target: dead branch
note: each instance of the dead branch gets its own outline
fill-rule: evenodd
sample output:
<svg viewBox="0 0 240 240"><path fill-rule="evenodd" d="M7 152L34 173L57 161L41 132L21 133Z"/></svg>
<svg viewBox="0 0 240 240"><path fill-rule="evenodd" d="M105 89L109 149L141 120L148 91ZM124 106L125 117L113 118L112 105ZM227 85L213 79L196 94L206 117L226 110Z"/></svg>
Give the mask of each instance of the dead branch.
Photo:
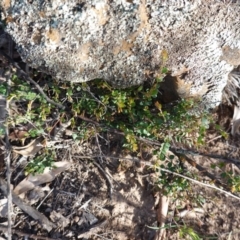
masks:
<svg viewBox="0 0 240 240"><path fill-rule="evenodd" d="M214 189L227 195L228 196L230 196L236 199L240 200L240 197L237 196L231 193L217 187L216 186L204 183L203 183L199 181L183 175L175 172L173 172L167 169L163 168L157 167L158 169L163 171L166 172L170 173L176 176L181 177L192 182L202 186Z"/></svg>
<svg viewBox="0 0 240 240"><path fill-rule="evenodd" d="M186 155L186 154L202 156L211 158L216 159L218 159L226 162L231 163L235 165L239 168L240 166L240 161L238 159L227 157L221 155L209 153L205 153L197 151L194 149L180 149L172 147L170 147L170 151L171 151L176 154L182 154Z"/></svg>
<svg viewBox="0 0 240 240"><path fill-rule="evenodd" d="M111 200L112 196L112 190L113 188L112 183L108 176L108 175L105 171L99 164L94 161L93 162L93 163L100 171L102 175L103 175L107 182L109 197Z"/></svg>
<svg viewBox="0 0 240 240"><path fill-rule="evenodd" d="M7 101L5 96L1 96L1 103L0 107L1 115L1 128L2 126L5 131L4 142L5 149L4 154L4 158L6 166L7 187L7 194L8 206L7 204L8 212L8 239L11 240L12 238L12 229L11 231L12 225L12 212L13 214L12 206L12 202L11 181L11 158L10 160L11 152L11 146L9 140L8 116L9 114L9 101ZM6 96L8 96L10 91L10 86L11 72L9 72L5 77L4 81L6 82L7 86ZM12 54L12 46L11 48L12 41L9 41L9 53Z"/></svg>
<svg viewBox="0 0 240 240"><path fill-rule="evenodd" d="M221 187L227 188L229 190L227 187L227 185L222 183L222 182L217 179L214 175L208 172L206 168L204 168L197 163L193 160L187 156L185 155L178 154L177 156L178 156L181 161L182 161L186 160L190 165L194 167L202 174L206 176L212 180L216 186Z"/></svg>
<svg viewBox="0 0 240 240"><path fill-rule="evenodd" d="M4 151L6 151L5 155L5 159L7 170L6 174L7 176L7 197L8 205L7 203L8 209L8 239L11 240L12 238L12 219L13 208L12 207L12 199L11 182L11 171L10 164L11 162L10 157L11 155L9 147ZM10 143L6 144L9 145L9 144Z"/></svg>
<svg viewBox="0 0 240 240"><path fill-rule="evenodd" d="M26 203L14 193L12 191L12 200L14 204L15 204L21 209L34 219L40 222L41 224L47 231L51 231L53 229L51 228L56 228L55 224L54 224L47 219L47 217L46 217L35 209ZM7 188L7 184L4 179L0 178L0 188L3 192L6 197L8 194Z"/></svg>

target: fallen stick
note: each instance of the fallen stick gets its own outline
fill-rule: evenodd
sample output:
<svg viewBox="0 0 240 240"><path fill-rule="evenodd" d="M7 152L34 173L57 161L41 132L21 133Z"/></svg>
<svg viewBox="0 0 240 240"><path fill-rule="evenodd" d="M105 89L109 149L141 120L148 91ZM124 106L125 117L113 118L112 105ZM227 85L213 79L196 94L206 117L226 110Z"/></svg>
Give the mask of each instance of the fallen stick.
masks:
<svg viewBox="0 0 240 240"><path fill-rule="evenodd" d="M42 226L49 232L53 229L51 228L56 228L56 225L49 221L47 217L46 217L35 209L26 203L13 192L12 193L12 202L25 212L35 220L39 221ZM0 188L3 192L5 196L8 196L7 185L7 184L4 179L0 178Z"/></svg>
<svg viewBox="0 0 240 240"><path fill-rule="evenodd" d="M218 179L216 177L214 174L209 173L207 169L201 166L193 160L187 156L186 155L176 154L178 157L182 162L187 161L191 166L196 168L199 172L201 174L208 177L209 178L210 178L217 187L222 187L228 190L228 191L230 190L227 185L223 183Z"/></svg>
<svg viewBox="0 0 240 240"><path fill-rule="evenodd" d="M159 193L159 201L157 211L157 220L159 229L157 231L155 235L155 236L154 240L164 240L165 238L165 230L164 226L166 221L168 212L169 200L170 200L168 196L166 196L161 193Z"/></svg>
<svg viewBox="0 0 240 240"><path fill-rule="evenodd" d="M7 204L8 212L8 240L11 240L12 238L11 223L12 225L12 215L13 211L12 206L12 194L10 189L11 187L11 161L10 157L11 153L11 146L9 140L9 124L7 119L9 114L9 103L6 99L9 94L10 90L10 83L11 75L13 74L9 73L6 77L7 88L6 97L2 95L1 96L1 105L0 107L2 112L1 115L1 121L0 125L5 129L5 135L4 140L5 138L5 145L4 143L5 149L4 153L5 152L4 161L6 165L7 189L7 196L8 206ZM10 39L10 44L12 43Z"/></svg>
<svg viewBox="0 0 240 240"><path fill-rule="evenodd" d="M165 172L167 172L176 176L181 177L190 181L199 185L214 189L218 191L234 198L240 200L240 197L237 196L231 193L217 187L213 185L207 184L191 178L175 172L169 170L164 168L158 167L156 168Z"/></svg>
<svg viewBox="0 0 240 240"><path fill-rule="evenodd" d="M94 161L93 162L93 163L100 171L105 178L107 182L108 188L108 190L109 198L112 199L112 190L113 188L112 183L109 177L108 176L108 175L105 171L99 164Z"/></svg>

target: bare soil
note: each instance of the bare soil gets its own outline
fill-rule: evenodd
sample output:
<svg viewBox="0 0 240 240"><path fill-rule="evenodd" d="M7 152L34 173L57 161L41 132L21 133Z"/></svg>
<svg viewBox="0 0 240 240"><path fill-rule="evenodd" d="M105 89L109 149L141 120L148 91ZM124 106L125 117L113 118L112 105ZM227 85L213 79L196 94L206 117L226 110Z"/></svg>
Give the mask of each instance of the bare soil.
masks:
<svg viewBox="0 0 240 240"><path fill-rule="evenodd" d="M150 152L146 159L130 155L119 148L115 138L110 137L107 141L109 146L101 149L105 151L100 153L96 142L67 142L68 148L58 150L58 161L68 161L72 164L69 169L61 173L54 181L40 186L25 194L24 200L29 203L35 208L42 202L38 210L58 226L48 233L42 226L15 206L14 211L14 221L13 226L24 233L33 234L55 239L108 239L131 240L135 239L150 240L155 238L156 230L150 228L158 225L156 213L159 200L152 181L153 171L144 163L152 161ZM180 237L179 228L185 226L193 228L202 239L240 239L239 225L240 221L239 211L240 201L210 188L192 182L190 189L186 192L180 192L171 197L168 214L166 221L167 227L165 239L191 239L186 236ZM209 135L208 144L205 150L212 154L219 154L226 157L239 158L239 148L222 138L218 138L217 134L210 131ZM194 161L205 168L221 181L220 174L223 170L219 168L211 169L212 164L220 165L221 160L196 155L191 157ZM185 163L186 170L196 174L198 180L211 185L212 181L189 164ZM19 176L20 167L13 166L13 185L15 186L24 178L23 174ZM227 170L231 169L235 175L239 175L239 168L230 163L223 165ZM12 239L25 239L17 235ZM0 221L7 222L2 217ZM6 233L1 235L5 239ZM1 199L5 198L1 193ZM138 159L139 161L132 161Z"/></svg>

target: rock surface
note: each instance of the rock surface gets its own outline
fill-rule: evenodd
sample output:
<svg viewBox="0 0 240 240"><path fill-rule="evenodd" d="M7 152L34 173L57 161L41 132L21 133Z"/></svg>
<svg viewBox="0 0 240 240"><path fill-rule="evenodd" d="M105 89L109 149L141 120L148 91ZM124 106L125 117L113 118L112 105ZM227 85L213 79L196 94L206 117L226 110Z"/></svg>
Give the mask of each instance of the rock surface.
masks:
<svg viewBox="0 0 240 240"><path fill-rule="evenodd" d="M173 76L181 76L186 84L189 96L200 96L208 108L212 108L219 104L222 98L222 92L228 81L228 75L240 62L240 1L232 1L182 0L178 1L152 0L94 0L90 1L80 0L54 0L50 1L42 0L2 0L3 17L7 23L6 31L11 35L17 44L18 51L23 59L32 66L47 72L60 79L75 82L88 81L97 78L103 78L116 86L125 87L142 83L159 75L160 67L164 64L171 70Z"/></svg>

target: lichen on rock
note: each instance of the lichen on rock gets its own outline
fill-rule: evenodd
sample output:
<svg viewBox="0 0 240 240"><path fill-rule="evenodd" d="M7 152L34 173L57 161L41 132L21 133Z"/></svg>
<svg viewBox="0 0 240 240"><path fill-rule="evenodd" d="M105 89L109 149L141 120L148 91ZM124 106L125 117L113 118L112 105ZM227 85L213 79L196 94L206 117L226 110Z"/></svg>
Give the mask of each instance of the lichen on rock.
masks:
<svg viewBox="0 0 240 240"><path fill-rule="evenodd" d="M188 69L184 76L184 80L189 87L190 84L189 96L200 95L208 108L213 108L221 102L222 92L227 83L229 74L236 66L223 57L223 53L227 48L239 51L240 47L240 6L238 1L223 1L189 0L173 1L161 0L157 1L151 0L94 0L90 1L80 0L54 0L50 1L40 0L4 0L1 4L3 15L7 23L6 31L11 35L17 44L17 48L22 58L33 67L39 68L62 80L77 82L87 81L98 78L104 79L116 86L125 87L139 84L159 75L160 66L163 64L161 55L162 51L167 51L168 57L166 64L174 76L181 75L183 69Z"/></svg>

